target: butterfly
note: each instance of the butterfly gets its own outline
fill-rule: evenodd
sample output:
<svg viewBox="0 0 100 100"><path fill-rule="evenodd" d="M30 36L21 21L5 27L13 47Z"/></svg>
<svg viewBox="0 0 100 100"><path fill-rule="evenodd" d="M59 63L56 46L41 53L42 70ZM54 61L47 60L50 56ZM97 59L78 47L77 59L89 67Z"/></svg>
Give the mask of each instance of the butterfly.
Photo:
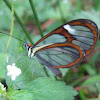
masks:
<svg viewBox="0 0 100 100"><path fill-rule="evenodd" d="M35 57L43 64L55 75L59 77L62 77L62 74L59 68L69 68L77 65L90 54L93 50L97 42L98 36L98 28L96 24L92 21L87 19L76 19L78 20L73 20L60 26L48 34L46 35L42 38L35 44L34 45L30 44L27 42L24 43L24 47L27 49L29 58L31 59Z"/></svg>

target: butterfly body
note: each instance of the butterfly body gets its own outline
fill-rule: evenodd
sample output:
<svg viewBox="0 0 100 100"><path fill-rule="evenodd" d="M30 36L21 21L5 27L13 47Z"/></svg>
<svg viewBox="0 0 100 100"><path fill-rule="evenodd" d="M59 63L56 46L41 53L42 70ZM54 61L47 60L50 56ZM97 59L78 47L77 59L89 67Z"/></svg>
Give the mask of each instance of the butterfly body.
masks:
<svg viewBox="0 0 100 100"><path fill-rule="evenodd" d="M46 44L33 48L31 47L34 45L29 46L28 44L28 48L27 46L28 49L28 56L31 58L33 58L36 52L43 48L47 46L52 45L52 43L48 44Z"/></svg>

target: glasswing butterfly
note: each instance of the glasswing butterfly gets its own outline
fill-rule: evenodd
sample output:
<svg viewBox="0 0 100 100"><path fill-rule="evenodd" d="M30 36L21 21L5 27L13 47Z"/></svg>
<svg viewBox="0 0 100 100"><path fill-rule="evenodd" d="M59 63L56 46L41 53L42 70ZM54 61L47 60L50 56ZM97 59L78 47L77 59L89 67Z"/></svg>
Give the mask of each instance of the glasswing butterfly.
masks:
<svg viewBox="0 0 100 100"><path fill-rule="evenodd" d="M29 58L33 58L34 56L43 64L54 74L59 77L62 77L62 74L59 68L67 68L78 65L81 61L87 57L93 50L97 42L98 36L98 28L96 24L92 21L87 19L76 19L78 20L73 20L69 22L62 25L51 32L38 41L35 45L30 44L27 42L24 43L24 47L27 49Z"/></svg>

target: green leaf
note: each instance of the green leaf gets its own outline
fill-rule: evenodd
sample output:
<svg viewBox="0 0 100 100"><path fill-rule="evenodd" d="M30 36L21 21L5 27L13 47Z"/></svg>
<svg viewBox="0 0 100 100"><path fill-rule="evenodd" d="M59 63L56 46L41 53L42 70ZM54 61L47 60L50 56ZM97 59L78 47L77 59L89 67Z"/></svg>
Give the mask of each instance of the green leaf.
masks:
<svg viewBox="0 0 100 100"><path fill-rule="evenodd" d="M5 88L0 85L0 94L6 94L6 90L1 89L3 88ZM1 83L0 82L0 84L1 84ZM3 84L2 83L2 85L3 85Z"/></svg>
<svg viewBox="0 0 100 100"><path fill-rule="evenodd" d="M95 84L98 83L100 84L100 75L92 77L87 80L81 85L82 87Z"/></svg>
<svg viewBox="0 0 100 100"><path fill-rule="evenodd" d="M100 100L100 98L93 98L91 99L86 99L89 100Z"/></svg>
<svg viewBox="0 0 100 100"><path fill-rule="evenodd" d="M96 75L96 72L93 67L89 64L83 64L82 67L87 71L89 75L94 76L92 75Z"/></svg>
<svg viewBox="0 0 100 100"><path fill-rule="evenodd" d="M10 44L8 48L7 53L8 53L11 54L9 53L16 54L14 53L18 54L19 41L13 38L11 38ZM0 44L1 48L0 49L0 54L1 52L5 53L5 51L9 37L9 36L4 35L6 34L0 34Z"/></svg>
<svg viewBox="0 0 100 100"><path fill-rule="evenodd" d="M0 100L7 100L5 94L6 96L6 90L4 90L4 87L0 85ZM2 85L3 85L3 84L2 83Z"/></svg>
<svg viewBox="0 0 100 100"><path fill-rule="evenodd" d="M6 64L7 62L6 59L7 59L7 56L10 56L11 55L13 56L13 61L14 61L14 59L16 58L14 55L18 55L18 53L19 51L18 51L18 47L19 47L19 41L13 38L11 39L11 41L7 51L7 56L5 55L5 50L7 45L7 42L9 38L10 37L5 35L5 34L0 34L0 46L2 47L0 48L0 78L5 78L5 70L4 70L6 66ZM8 57L8 60L9 60L9 57Z"/></svg>
<svg viewBox="0 0 100 100"><path fill-rule="evenodd" d="M1 53L0 54L0 79L4 79L5 77L5 66L6 58L5 54Z"/></svg>
<svg viewBox="0 0 100 100"><path fill-rule="evenodd" d="M6 5L5 7L5 4L3 0L1 0L0 3L0 24L1 22L0 26L0 30L3 29L9 29L10 28L11 14L11 13L7 7Z"/></svg>
<svg viewBox="0 0 100 100"><path fill-rule="evenodd" d="M0 96L0 100L9 100L7 97L1 94Z"/></svg>
<svg viewBox="0 0 100 100"><path fill-rule="evenodd" d="M23 89L19 91L15 90L17 91L13 91L8 94L9 99L12 100L74 100L74 96L78 95L76 94L78 93L74 90L73 89L71 86L65 86L67 85L63 82L51 80L50 78L45 78L46 77L42 78L39 78L35 80L30 83Z"/></svg>

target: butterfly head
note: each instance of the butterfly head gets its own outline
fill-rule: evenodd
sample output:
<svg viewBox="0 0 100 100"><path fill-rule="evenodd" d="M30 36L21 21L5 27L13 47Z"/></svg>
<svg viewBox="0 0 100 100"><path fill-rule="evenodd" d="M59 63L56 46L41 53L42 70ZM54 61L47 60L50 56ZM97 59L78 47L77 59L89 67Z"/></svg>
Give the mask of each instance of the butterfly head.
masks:
<svg viewBox="0 0 100 100"><path fill-rule="evenodd" d="M30 47L31 49L32 44L30 44L27 42L26 41L23 45L28 51L29 49Z"/></svg>
<svg viewBox="0 0 100 100"><path fill-rule="evenodd" d="M29 44L30 43L26 42L22 45L27 49L28 49L28 46Z"/></svg>
<svg viewBox="0 0 100 100"><path fill-rule="evenodd" d="M28 54L29 58L31 58L32 50L32 46L34 45L27 43L29 42L25 42L23 46L28 50Z"/></svg>

